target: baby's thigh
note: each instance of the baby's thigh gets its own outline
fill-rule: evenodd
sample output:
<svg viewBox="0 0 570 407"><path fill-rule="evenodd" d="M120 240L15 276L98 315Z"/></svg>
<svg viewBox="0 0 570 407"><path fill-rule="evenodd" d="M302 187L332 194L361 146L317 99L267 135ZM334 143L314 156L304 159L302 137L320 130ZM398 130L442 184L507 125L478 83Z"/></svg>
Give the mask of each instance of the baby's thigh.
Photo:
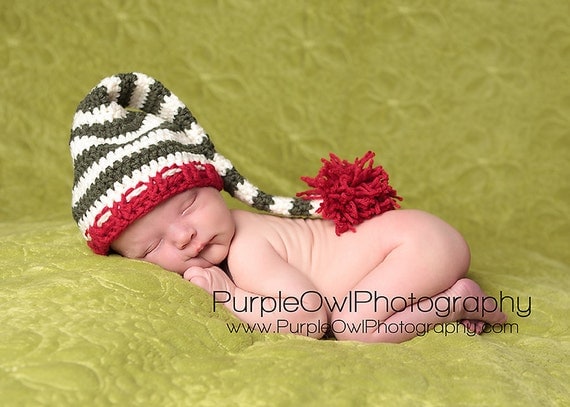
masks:
<svg viewBox="0 0 570 407"><path fill-rule="evenodd" d="M398 210L385 213L376 219L376 224L372 225L381 235L376 239L382 243L382 256L374 269L369 272L373 273L388 267L394 267L397 272L405 275L416 274L422 271L429 273L452 273L457 278L462 277L467 271L470 261L470 250L464 238L455 228L436 216L420 210Z"/></svg>
<svg viewBox="0 0 570 407"><path fill-rule="evenodd" d="M411 294L416 298L438 294L451 286L468 272L470 258L469 249L463 237L452 227L437 217L421 211L405 210L397 210L382 215L368 226L378 228L382 233L377 235L375 240L381 243L382 251L372 266L363 273L357 273L359 277L350 288L346 288L345 295L358 293L362 297L379 294L390 298L399 297L409 298ZM391 314L369 311L364 306L360 307L368 317L374 316L383 319Z"/></svg>

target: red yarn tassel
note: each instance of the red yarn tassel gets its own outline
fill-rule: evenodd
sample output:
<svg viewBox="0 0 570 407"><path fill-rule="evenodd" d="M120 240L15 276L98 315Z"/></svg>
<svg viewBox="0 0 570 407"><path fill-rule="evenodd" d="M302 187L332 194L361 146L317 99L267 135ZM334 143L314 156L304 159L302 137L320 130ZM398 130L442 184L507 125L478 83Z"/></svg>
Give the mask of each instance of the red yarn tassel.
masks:
<svg viewBox="0 0 570 407"><path fill-rule="evenodd" d="M372 151L368 151L364 156L353 163L343 160L331 153L330 160L322 159L323 165L316 177L301 177L312 189L296 194L308 200L320 199L324 200L317 211L325 219L333 220L336 224L335 233L339 235L349 230L355 231L354 226L364 221L380 214L400 207L397 201L403 200L390 185L388 175L381 166L373 167L373 159L375 155Z"/></svg>

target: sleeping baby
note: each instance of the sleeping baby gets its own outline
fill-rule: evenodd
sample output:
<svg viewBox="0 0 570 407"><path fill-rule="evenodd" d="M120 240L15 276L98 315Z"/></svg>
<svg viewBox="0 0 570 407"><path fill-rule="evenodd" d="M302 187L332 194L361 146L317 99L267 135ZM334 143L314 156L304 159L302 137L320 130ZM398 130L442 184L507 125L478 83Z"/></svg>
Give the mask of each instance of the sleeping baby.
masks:
<svg viewBox="0 0 570 407"><path fill-rule="evenodd" d="M369 152L352 163L331 154L315 178L303 178L312 189L291 198L273 196L261 191L241 175L228 159L217 153L210 139L184 104L158 81L141 73L124 73L103 79L81 102L74 117L70 145L74 166L72 212L89 246L95 253L104 255L113 251L126 257L151 262L177 274L211 294L213 308L225 306L245 324L272 332L299 334L319 338L330 332L338 339L368 342L403 342L445 323L460 321L469 332L481 333L485 325L505 323L506 317L474 281L465 278L470 262L469 248L460 233L440 219L423 211L399 209L400 198L389 184L387 174L381 166L373 166L374 153ZM267 213L228 209L221 194L222 190L254 208Z"/></svg>

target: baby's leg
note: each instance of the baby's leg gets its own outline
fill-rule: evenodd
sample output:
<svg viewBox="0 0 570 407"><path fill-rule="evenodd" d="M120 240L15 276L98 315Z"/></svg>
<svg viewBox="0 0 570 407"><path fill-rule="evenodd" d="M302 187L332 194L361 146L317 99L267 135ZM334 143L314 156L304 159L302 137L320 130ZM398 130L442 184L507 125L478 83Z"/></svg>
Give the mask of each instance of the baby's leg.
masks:
<svg viewBox="0 0 570 407"><path fill-rule="evenodd" d="M423 334L437 325L456 321L460 321L469 330L478 334L482 333L485 323L493 324L506 322L506 315L498 310L484 312L484 300L487 296L473 280L463 278L456 282L452 287L436 296L425 299L409 306L402 311L393 314L381 323L377 320L370 331L358 339L363 341L376 342L402 342Z"/></svg>
<svg viewBox="0 0 570 407"><path fill-rule="evenodd" d="M427 303L417 302L422 299L433 304L440 297L452 298L456 297L475 296L481 301L485 295L474 282L463 278L468 270L470 258L469 248L464 240L456 230L436 217L419 211L394 211L394 214L384 218L383 230L397 236L398 242L382 262L351 289L352 292L371 293L388 299L363 303L359 303L357 310L346 308L332 313L331 319L343 321L343 325L362 326L364 320L383 322L387 324L396 323L401 327L400 323L422 324L451 322L466 319L469 328L482 329L482 324L478 326L471 321L482 319L488 323L503 322L505 318L502 313L488 314L483 318L475 313L466 311L462 306L463 302L456 301L456 310L444 316L432 306L430 311ZM337 339L348 339L369 342L401 342L417 336L417 331L398 329L395 333L388 332L384 329L374 330L357 329L352 332L348 329L343 332L336 332Z"/></svg>

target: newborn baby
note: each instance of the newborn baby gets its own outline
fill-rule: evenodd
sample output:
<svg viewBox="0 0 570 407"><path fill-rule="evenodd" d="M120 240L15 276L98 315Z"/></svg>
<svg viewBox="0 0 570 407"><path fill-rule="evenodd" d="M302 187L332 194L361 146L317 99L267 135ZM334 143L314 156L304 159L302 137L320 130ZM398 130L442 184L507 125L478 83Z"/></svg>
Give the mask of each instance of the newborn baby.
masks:
<svg viewBox="0 0 570 407"><path fill-rule="evenodd" d="M150 262L177 273L212 294L214 307L224 305L249 326L268 327L271 332L288 332L320 338L328 331L340 339L373 342L402 342L446 322L461 321L469 330L480 333L485 324L503 323L507 317L496 306L489 308L486 296L475 282L465 278L469 266L470 254L466 243L457 231L436 217L420 211L397 209L400 198L388 182L388 176L381 166L373 167L372 152L350 164L332 155L315 178L302 178L313 188L294 198L277 197L261 191L240 174L230 161L216 151L210 139L184 104L158 81L142 73L123 73L104 78L79 104L73 120L70 142L74 171L72 213L90 248L97 254L106 255L112 249L126 257ZM245 203L268 214L228 209L221 195L222 190Z"/></svg>
<svg viewBox="0 0 570 407"><path fill-rule="evenodd" d="M470 256L468 246L458 232L435 216L417 210L393 210L356 225L356 232L336 236L334 223L326 220L285 218L229 209L217 189L205 187L184 191L160 204L147 214L130 225L112 244L113 249L126 257L147 261L177 273L212 294L228 293L232 300L223 303L242 320L250 324L261 323L277 327L277 320L288 322L280 324L280 333L290 331L316 337L323 336L322 330L308 331L309 327L326 321L341 320L345 323L373 320L401 326L405 324L433 324L463 320L470 330L480 332L485 322L492 324L505 322L505 315L498 311L481 315L481 304L485 295L476 283L464 277L468 271ZM401 311L387 310L373 301L361 301L356 309L330 310L318 303L295 307L295 312L288 312L282 303L276 308L283 311L262 312L262 301L253 301L246 312L235 312L234 304L248 304L248 299L263 297L319 301L320 297L308 292L319 292L329 303L340 302L352 292L368 293L377 292L390 299L401 298L407 299ZM402 342L419 334L413 329L392 331L359 329L355 332L336 333L337 339L350 339L368 342ZM455 300L456 308L445 314L432 306L441 297ZM462 304L466 297L475 298L479 305L476 312L466 310ZM425 306L408 301L411 296L426 302ZM218 265L226 260L230 278Z"/></svg>

